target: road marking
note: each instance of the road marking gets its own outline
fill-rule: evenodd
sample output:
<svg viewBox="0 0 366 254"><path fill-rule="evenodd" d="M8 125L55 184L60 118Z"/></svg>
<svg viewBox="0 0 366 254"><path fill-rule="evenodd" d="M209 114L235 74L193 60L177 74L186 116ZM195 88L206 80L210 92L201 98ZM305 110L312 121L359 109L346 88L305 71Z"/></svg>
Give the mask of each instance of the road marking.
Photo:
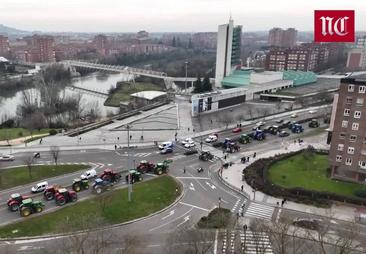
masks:
<svg viewBox="0 0 366 254"><path fill-rule="evenodd" d="M190 218L189 214L188 216L184 217L184 221L178 224L177 227L178 227L187 222L187 220L188 222Z"/></svg>
<svg viewBox="0 0 366 254"><path fill-rule="evenodd" d="M210 184L210 183L206 181L206 184L212 189L216 189L216 186L212 184Z"/></svg>
<svg viewBox="0 0 366 254"><path fill-rule="evenodd" d="M206 191L208 190L196 179L193 180L197 180L195 181ZM191 174L191 177L194 177L191 173L187 172L190 176Z"/></svg>
<svg viewBox="0 0 366 254"><path fill-rule="evenodd" d="M191 209L187 211L187 212L180 216L170 221L165 223L153 228L149 229L150 232L165 226L175 221L180 219L180 218L184 217L193 210L193 207L191 207Z"/></svg>
<svg viewBox="0 0 366 254"><path fill-rule="evenodd" d="M189 189L193 191L195 191L195 189L193 183L191 181Z"/></svg>
<svg viewBox="0 0 366 254"><path fill-rule="evenodd" d="M150 248L159 247L162 245L158 244L150 244L152 245L148 245L145 247Z"/></svg>
<svg viewBox="0 0 366 254"><path fill-rule="evenodd" d="M210 180L210 178L206 177L175 177L178 179L195 179L206 180Z"/></svg>
<svg viewBox="0 0 366 254"><path fill-rule="evenodd" d="M215 234L214 249L214 254L217 254L218 242L218 230L216 230Z"/></svg>
<svg viewBox="0 0 366 254"><path fill-rule="evenodd" d="M107 164L108 166L112 166L114 164Z"/></svg>
<svg viewBox="0 0 366 254"><path fill-rule="evenodd" d="M198 206L193 205L183 202L178 202L181 204L192 207L192 208L196 208L207 212L211 210L209 210Z"/></svg>
<svg viewBox="0 0 366 254"><path fill-rule="evenodd" d="M172 210L171 212L170 210L170 213L162 218L162 220L163 220L173 215L174 215L175 211L176 210Z"/></svg>

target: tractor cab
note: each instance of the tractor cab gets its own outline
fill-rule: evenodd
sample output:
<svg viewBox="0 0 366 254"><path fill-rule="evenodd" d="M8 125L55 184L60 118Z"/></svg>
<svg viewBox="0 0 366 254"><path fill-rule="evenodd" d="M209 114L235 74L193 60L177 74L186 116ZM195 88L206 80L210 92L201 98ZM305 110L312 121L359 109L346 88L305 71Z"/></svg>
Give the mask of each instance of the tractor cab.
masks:
<svg viewBox="0 0 366 254"><path fill-rule="evenodd" d="M13 200L14 200L18 201L23 199L22 196L18 193L13 193L15 194L11 194L10 198Z"/></svg>
<svg viewBox="0 0 366 254"><path fill-rule="evenodd" d="M131 169L126 176L126 182L129 183L134 184L132 183L138 182L143 180L142 174L138 171L133 169Z"/></svg>
<svg viewBox="0 0 366 254"><path fill-rule="evenodd" d="M246 134L241 134L239 140L239 141L241 144L245 144L250 143L250 137Z"/></svg>
<svg viewBox="0 0 366 254"><path fill-rule="evenodd" d="M57 205L61 206L69 202L74 202L77 200L77 196L76 192L72 191L69 191L65 188L60 188L58 191L55 196L55 200Z"/></svg>

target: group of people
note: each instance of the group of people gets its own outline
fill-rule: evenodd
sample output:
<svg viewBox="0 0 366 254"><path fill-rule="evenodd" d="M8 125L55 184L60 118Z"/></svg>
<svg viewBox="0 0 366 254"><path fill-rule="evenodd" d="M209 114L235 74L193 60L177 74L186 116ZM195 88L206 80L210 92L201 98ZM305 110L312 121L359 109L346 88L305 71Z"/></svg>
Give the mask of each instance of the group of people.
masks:
<svg viewBox="0 0 366 254"><path fill-rule="evenodd" d="M250 160L250 156L245 156L241 158L241 162L244 163L251 161ZM257 154L255 153L257 152L254 152L253 157L253 159L255 159Z"/></svg>

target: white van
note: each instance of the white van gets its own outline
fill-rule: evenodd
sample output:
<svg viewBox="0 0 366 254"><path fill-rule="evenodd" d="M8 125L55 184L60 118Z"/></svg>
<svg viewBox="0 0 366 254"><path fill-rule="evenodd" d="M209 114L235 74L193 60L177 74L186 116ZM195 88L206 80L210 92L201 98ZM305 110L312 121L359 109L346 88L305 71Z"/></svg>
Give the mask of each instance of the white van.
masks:
<svg viewBox="0 0 366 254"><path fill-rule="evenodd" d="M168 142L164 142L162 143L158 146L160 150L162 150L169 147L172 148L173 148L173 142L169 141Z"/></svg>
<svg viewBox="0 0 366 254"><path fill-rule="evenodd" d="M81 175L81 179L88 179L93 178L97 176L97 173L95 169L91 169L86 171Z"/></svg>
<svg viewBox="0 0 366 254"><path fill-rule="evenodd" d="M48 186L48 182L46 181L38 183L36 185L31 188L32 193L36 193L44 191Z"/></svg>

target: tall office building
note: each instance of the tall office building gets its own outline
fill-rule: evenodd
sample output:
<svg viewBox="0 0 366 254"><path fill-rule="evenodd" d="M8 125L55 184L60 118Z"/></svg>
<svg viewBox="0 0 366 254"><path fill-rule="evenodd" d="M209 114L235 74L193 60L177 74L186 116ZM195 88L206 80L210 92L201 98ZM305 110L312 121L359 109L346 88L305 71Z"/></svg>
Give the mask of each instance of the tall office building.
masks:
<svg viewBox="0 0 366 254"><path fill-rule="evenodd" d="M331 166L331 174L332 178L341 179L354 182L365 183L366 177L366 123L365 119L366 115L366 78L364 75L352 76L342 79L339 90L339 94L335 98L333 105L330 129L332 131L329 157Z"/></svg>
<svg viewBox="0 0 366 254"><path fill-rule="evenodd" d="M224 77L228 76L231 72L232 66L240 63L241 39L242 27L238 26L234 28L232 19L231 17L228 24L219 25L218 29L217 40L216 66L215 79L215 87L221 87L221 83Z"/></svg>

